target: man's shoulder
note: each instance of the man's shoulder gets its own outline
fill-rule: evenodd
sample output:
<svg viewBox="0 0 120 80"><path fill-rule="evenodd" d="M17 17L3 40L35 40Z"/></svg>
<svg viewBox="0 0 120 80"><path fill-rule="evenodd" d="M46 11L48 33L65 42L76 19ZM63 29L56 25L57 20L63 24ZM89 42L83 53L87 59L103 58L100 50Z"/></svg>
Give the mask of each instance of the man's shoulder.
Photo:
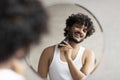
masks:
<svg viewBox="0 0 120 80"><path fill-rule="evenodd" d="M41 57L45 58L44 57L47 59L51 59L53 56L55 48L56 45L51 45L53 46L49 46L44 49L41 56Z"/></svg>
<svg viewBox="0 0 120 80"><path fill-rule="evenodd" d="M85 49L84 54L85 58L86 57L96 56L95 55L93 51L89 49Z"/></svg>
<svg viewBox="0 0 120 80"><path fill-rule="evenodd" d="M54 53L55 47L57 45L51 45L53 46L49 46L44 49L42 54L51 55Z"/></svg>
<svg viewBox="0 0 120 80"><path fill-rule="evenodd" d="M82 59L83 63L84 64L87 59L89 61L91 59L95 59L95 55L93 51L89 49L85 49L83 55Z"/></svg>
<svg viewBox="0 0 120 80"><path fill-rule="evenodd" d="M9 69L3 69L5 70L0 70L0 80L8 80L9 77L9 80L25 80L25 79L22 75L18 74L15 72Z"/></svg>
<svg viewBox="0 0 120 80"><path fill-rule="evenodd" d="M44 49L45 52L50 52L54 50L56 45L51 45L53 46L49 46Z"/></svg>

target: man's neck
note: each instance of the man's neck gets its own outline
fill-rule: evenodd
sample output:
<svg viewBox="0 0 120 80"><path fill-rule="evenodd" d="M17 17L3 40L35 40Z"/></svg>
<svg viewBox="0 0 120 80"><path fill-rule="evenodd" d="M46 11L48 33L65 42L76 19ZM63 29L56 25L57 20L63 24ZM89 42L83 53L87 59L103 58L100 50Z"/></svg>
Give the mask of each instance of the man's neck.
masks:
<svg viewBox="0 0 120 80"><path fill-rule="evenodd" d="M75 49L79 47L79 44L74 42L69 42L70 45Z"/></svg>

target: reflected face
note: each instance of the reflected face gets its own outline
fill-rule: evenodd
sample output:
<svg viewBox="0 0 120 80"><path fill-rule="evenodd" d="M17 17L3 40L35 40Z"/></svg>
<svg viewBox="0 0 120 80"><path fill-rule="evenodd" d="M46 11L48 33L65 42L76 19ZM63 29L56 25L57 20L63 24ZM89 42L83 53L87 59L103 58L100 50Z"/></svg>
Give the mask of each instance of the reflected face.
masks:
<svg viewBox="0 0 120 80"><path fill-rule="evenodd" d="M71 30L68 36L73 39L74 42L79 43L85 39L87 32L87 27L83 25L80 25L75 23L74 25L73 23L73 27L72 25Z"/></svg>

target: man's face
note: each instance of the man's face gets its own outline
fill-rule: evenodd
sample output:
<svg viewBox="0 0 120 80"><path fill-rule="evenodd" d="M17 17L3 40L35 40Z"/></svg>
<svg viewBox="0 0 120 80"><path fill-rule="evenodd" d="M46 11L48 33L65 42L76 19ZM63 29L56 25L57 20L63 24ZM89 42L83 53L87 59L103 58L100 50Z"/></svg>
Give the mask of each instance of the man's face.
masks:
<svg viewBox="0 0 120 80"><path fill-rule="evenodd" d="M74 23L76 24L72 24L74 25L72 26L68 36L72 39L72 41L76 42L74 43L79 43L85 39L87 32L87 27L83 25L81 25Z"/></svg>

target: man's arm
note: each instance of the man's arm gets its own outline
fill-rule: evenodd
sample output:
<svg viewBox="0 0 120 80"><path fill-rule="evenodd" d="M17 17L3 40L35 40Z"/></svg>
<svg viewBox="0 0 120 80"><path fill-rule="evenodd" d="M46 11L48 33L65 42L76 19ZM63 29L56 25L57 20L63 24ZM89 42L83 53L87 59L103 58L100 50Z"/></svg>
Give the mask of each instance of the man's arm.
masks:
<svg viewBox="0 0 120 80"><path fill-rule="evenodd" d="M76 68L75 64L74 64L72 59L69 59L67 61L71 74L74 80L81 80L84 79L86 77L86 75L90 74L90 72L93 70L94 67L95 56L94 56L94 53L91 52L91 51L86 51L87 53L84 54L89 54L86 56L85 61L83 66L82 69L80 70ZM88 53L89 52L89 53Z"/></svg>
<svg viewBox="0 0 120 80"><path fill-rule="evenodd" d="M73 80L83 80L81 79L85 77L85 74L78 69L77 68L75 64L74 65L73 60L70 59L68 60L67 61L71 75L72 75Z"/></svg>
<svg viewBox="0 0 120 80"><path fill-rule="evenodd" d="M85 53L85 59L84 60L83 67L81 69L82 72L86 75L90 74L94 68L95 66L95 54L90 50L85 50L84 55Z"/></svg>
<svg viewBox="0 0 120 80"><path fill-rule="evenodd" d="M43 78L47 78L47 75L49 71L50 59L51 54L53 50L53 47L49 47L45 49L43 50L45 51L43 51L39 61L38 70L38 74Z"/></svg>
<svg viewBox="0 0 120 80"><path fill-rule="evenodd" d="M60 44L62 47L63 45L62 50L66 51L65 52L65 56L69 67L69 71L70 70L73 80L83 80L84 77L90 73L93 69L95 57L94 58L94 53L88 50L84 52L85 56L84 62L83 66L81 70L77 69L76 65L73 63L73 61L71 57L73 48L66 42L64 43L66 44Z"/></svg>

